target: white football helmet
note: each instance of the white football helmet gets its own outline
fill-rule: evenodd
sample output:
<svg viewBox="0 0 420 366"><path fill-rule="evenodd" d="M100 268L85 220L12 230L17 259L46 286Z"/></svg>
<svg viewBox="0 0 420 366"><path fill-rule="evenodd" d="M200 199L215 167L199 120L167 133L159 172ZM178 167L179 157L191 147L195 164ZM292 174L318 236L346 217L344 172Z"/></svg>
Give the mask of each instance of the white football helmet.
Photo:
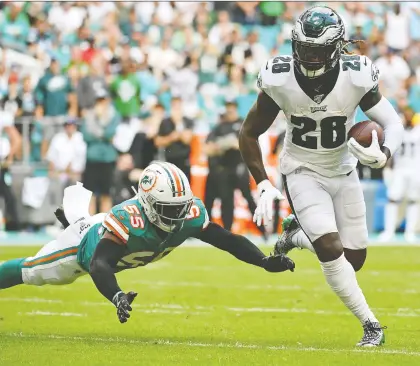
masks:
<svg viewBox="0 0 420 366"><path fill-rule="evenodd" d="M172 232L178 230L182 227L183 223L190 211L194 197L187 178L183 172L173 164L165 162L156 161L147 167L143 172L139 180L138 189L138 200L144 209L149 221L165 232Z"/></svg>

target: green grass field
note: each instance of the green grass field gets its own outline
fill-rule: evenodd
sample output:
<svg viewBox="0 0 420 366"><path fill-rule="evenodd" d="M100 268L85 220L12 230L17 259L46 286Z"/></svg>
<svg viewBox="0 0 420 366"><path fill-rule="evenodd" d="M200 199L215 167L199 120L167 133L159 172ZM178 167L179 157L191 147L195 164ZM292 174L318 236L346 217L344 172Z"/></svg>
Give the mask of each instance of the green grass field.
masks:
<svg viewBox="0 0 420 366"><path fill-rule="evenodd" d="M144 268L128 271L118 276L123 290L133 290L139 293L129 322L122 325L118 322L113 306L101 297L87 275L72 285L57 287L47 286L38 288L22 286L0 292L0 365L278 365L420 365L420 247L377 247L369 249L368 260L358 279L370 304L383 324L388 326L386 345L379 349L356 349L354 345L362 335L360 324L345 308L330 290L325 282L315 257L307 251L295 251L291 253L297 264L295 273L271 274L239 262L229 255L212 248L180 248L163 260ZM37 250L33 247L0 247L0 260L30 255Z"/></svg>

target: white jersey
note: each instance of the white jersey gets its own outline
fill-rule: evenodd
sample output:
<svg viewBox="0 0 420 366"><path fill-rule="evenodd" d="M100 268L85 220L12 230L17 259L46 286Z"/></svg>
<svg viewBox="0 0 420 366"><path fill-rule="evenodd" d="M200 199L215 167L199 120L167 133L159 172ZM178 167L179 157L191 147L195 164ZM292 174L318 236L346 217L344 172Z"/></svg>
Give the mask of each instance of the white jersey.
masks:
<svg viewBox="0 0 420 366"><path fill-rule="evenodd" d="M379 74L376 68L368 57L355 55L349 56L343 55L340 61L340 71L335 86L327 96L319 95L312 100L301 88L296 79L292 56L280 56L269 60L261 69L258 79L258 87L273 99L283 111L287 120L287 126L284 146L280 159L281 170L283 174L289 174L299 167L306 167L322 175L329 177L350 173L355 167L358 161L349 152L347 146L347 133L354 124L355 120L356 109L362 97L378 84Z"/></svg>
<svg viewBox="0 0 420 366"><path fill-rule="evenodd" d="M410 129L406 129L404 132L402 146L397 150L393 157L393 168L397 170L400 169L409 170L413 172L413 174L418 174L418 168L420 165L420 125Z"/></svg>

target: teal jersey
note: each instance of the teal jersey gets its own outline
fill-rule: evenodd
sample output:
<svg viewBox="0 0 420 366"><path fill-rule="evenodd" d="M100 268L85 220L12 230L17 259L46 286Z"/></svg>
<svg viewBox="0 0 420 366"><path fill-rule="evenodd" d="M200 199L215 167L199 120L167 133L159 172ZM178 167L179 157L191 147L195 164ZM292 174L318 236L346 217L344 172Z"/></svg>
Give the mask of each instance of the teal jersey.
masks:
<svg viewBox="0 0 420 366"><path fill-rule="evenodd" d="M149 221L141 205L137 199L133 198L113 207L102 222L92 226L81 242L78 253L78 262L84 270L89 271L90 263L96 248L105 231L108 230L118 237L124 243L126 250L126 254L117 265L116 272L127 269L135 268L139 266L144 266L162 258L184 242L188 238L196 236L209 224L209 218L203 203L200 199L195 198L189 214L183 224L182 228L176 232L165 234Z"/></svg>
<svg viewBox="0 0 420 366"><path fill-rule="evenodd" d="M66 75L62 74L54 75L48 70L39 81L35 89L35 94L38 101L43 107L45 116L58 116L67 115L68 111L68 95L74 92L70 79Z"/></svg>

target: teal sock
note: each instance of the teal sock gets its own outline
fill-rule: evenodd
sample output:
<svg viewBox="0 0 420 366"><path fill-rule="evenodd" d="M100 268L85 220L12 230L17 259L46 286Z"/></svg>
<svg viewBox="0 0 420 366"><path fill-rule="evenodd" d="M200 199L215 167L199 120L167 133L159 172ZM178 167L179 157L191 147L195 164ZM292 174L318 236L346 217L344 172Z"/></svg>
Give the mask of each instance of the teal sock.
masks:
<svg viewBox="0 0 420 366"><path fill-rule="evenodd" d="M15 286L23 283L22 276L22 265L26 258L19 258L10 260L0 264L0 289L3 289Z"/></svg>

